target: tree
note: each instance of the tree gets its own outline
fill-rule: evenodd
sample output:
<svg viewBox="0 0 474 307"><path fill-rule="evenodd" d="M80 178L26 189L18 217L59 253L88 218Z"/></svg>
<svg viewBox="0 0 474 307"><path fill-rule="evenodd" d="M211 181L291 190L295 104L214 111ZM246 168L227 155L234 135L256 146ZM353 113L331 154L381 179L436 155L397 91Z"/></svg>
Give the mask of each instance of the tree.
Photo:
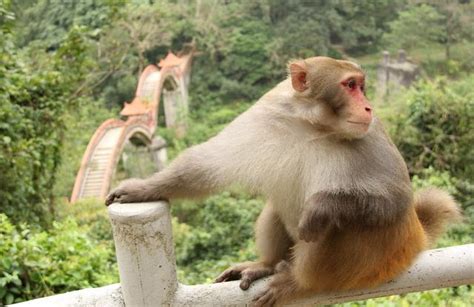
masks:
<svg viewBox="0 0 474 307"><path fill-rule="evenodd" d="M423 4L424 5L410 7L406 10L402 11L397 19L389 23L390 32L383 35L383 37L385 44L395 49L400 48L409 50L415 46L427 46L431 43L440 41L443 37L443 26L442 26L444 18L436 9L429 5Z"/></svg>
<svg viewBox="0 0 474 307"><path fill-rule="evenodd" d="M453 44L461 41L464 39L468 39L472 40L474 36L472 25L474 21L474 4L469 1L462 3L457 3L453 1L441 2L437 1L433 1L433 3L444 16L443 24L444 32L441 42L445 47L445 53L446 59L451 59L451 48Z"/></svg>
<svg viewBox="0 0 474 307"><path fill-rule="evenodd" d="M473 36L472 25L474 21L474 4L469 1L462 2L448 1L426 1L430 4L424 4L412 6L400 13L397 19L389 23L390 32L385 34L383 38L386 44L393 48L398 48L409 49L422 45L427 46L434 43L443 45L445 49L445 55L446 59L451 59L451 48L454 43L462 42L464 40L472 40Z"/></svg>
<svg viewBox="0 0 474 307"><path fill-rule="evenodd" d="M0 210L16 221L33 221L47 225L54 211L54 201L53 188L56 178L56 172L61 160L61 149L64 130L64 113L78 104L78 97L74 97L77 82L84 76L84 71L87 69L82 29L74 27L63 41L60 47L53 56L41 56L43 49L27 48L20 50L13 44L13 36L7 27L2 27L0 34L0 58L2 62L0 66L0 115L0 185ZM12 13L3 4L0 8L2 18ZM40 63L36 62L40 58Z"/></svg>

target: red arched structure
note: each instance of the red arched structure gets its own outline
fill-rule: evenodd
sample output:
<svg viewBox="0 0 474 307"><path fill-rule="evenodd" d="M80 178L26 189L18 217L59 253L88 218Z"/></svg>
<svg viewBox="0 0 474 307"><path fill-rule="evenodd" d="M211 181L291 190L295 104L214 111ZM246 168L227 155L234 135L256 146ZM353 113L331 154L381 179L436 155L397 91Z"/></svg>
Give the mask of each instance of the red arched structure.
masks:
<svg viewBox="0 0 474 307"><path fill-rule="evenodd" d="M159 104L161 95L167 93L173 93L165 97L173 97L173 99L164 99L166 123L168 127L175 128L178 134L183 134L186 126L185 116L176 116L176 111L183 115L187 115L187 101L188 95L187 88L189 81L192 57L192 53L187 54L179 57L170 52L165 59L161 60L158 66L154 65L147 66L142 73L139 80L134 100L130 103L125 103L120 115L126 120L110 119L103 122L95 132L91 139L83 156L80 168L77 174L71 198L71 202L90 197L105 198L111 187L111 181L121 154L126 143L131 138L138 137L147 144L151 144L158 121ZM172 92L164 89L165 80L171 80L175 87Z"/></svg>

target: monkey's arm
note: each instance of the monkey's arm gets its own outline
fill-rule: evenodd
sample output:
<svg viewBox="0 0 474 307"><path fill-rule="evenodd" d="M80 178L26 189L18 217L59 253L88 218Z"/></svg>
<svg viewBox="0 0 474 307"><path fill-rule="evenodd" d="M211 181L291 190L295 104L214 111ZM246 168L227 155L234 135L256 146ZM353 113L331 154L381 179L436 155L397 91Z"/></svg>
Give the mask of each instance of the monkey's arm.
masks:
<svg viewBox="0 0 474 307"><path fill-rule="evenodd" d="M232 183L241 184L248 186L260 186L254 182L262 182L266 177L263 171L258 172L254 170L265 169L262 165L267 165L267 169L272 167L273 159L269 159L264 155L260 154L254 149L264 147L263 143L268 142L268 116L252 107L236 119L217 135L206 142L192 147L186 150L175 159L167 168L147 179L135 179L123 181L114 191L110 193L106 200L107 206L113 202L141 202L165 199L203 197Z"/></svg>
<svg viewBox="0 0 474 307"><path fill-rule="evenodd" d="M375 195L359 192L350 192L342 191L330 192L324 191L316 193L307 201L298 225L299 238L308 242L318 240L319 237L334 227L341 229L350 225L358 225L364 227L375 227L388 225L400 219L411 202L411 193L404 192L401 190L385 195Z"/></svg>
<svg viewBox="0 0 474 307"><path fill-rule="evenodd" d="M219 166L219 160L213 159L206 143L190 148L183 153L165 169L146 179L131 179L123 181L120 185L107 196L106 205L116 202L126 203L129 202L139 202L159 200L174 198L188 198L204 196L224 185L226 181L218 172Z"/></svg>

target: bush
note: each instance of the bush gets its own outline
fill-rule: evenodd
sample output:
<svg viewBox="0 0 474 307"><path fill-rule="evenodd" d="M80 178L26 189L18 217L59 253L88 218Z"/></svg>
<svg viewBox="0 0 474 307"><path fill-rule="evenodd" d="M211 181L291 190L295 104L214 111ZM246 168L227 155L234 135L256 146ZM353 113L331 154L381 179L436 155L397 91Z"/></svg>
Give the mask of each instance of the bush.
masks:
<svg viewBox="0 0 474 307"><path fill-rule="evenodd" d="M74 28L64 40L62 45L53 56L47 56L45 51L38 48L19 50L13 45L11 33L0 31L0 97L0 174L0 211L5 213L15 221L26 221L49 225L54 211L54 203L53 186L56 180L56 175L61 159L61 147L63 142L65 122L64 115L79 103L79 99L73 95L78 81L82 78L87 67L84 59L85 47L82 29ZM42 60L40 65L35 61Z"/></svg>
<svg viewBox="0 0 474 307"><path fill-rule="evenodd" d="M86 199L82 199L73 204L64 201L58 205L57 216L58 220L66 220L69 218L73 218L82 230L91 238L99 243L109 245L113 251L113 237L111 225L108 217L107 210L104 204L104 201L100 199L90 198Z"/></svg>
<svg viewBox="0 0 474 307"><path fill-rule="evenodd" d="M438 79L434 81L422 81L418 83L408 92L405 113L400 115L393 123L395 128L392 134L395 141L408 163L411 173L415 174L432 165L435 169L448 171L455 177L469 178L474 172L474 153L472 145L474 141L474 94L471 90L474 85L472 74L470 77L456 83L450 84L444 79Z"/></svg>
<svg viewBox="0 0 474 307"><path fill-rule="evenodd" d="M232 263L254 259L255 255L253 233L253 226L263 206L263 201L252 199L246 194L225 192L209 198L201 203L184 202L173 205L173 214L179 218L173 221L176 249L176 257L179 270L179 275L183 282L192 283L208 282L224 269Z"/></svg>
<svg viewBox="0 0 474 307"><path fill-rule="evenodd" d="M62 222L54 222L52 227L48 232L34 230L24 224L16 228L4 214L0 214L0 270L0 303L8 304L68 291L90 287L95 287L113 283L118 281L117 270L112 249L106 244L102 244L90 238L87 234L87 229L80 227L73 218L69 218Z"/></svg>
<svg viewBox="0 0 474 307"><path fill-rule="evenodd" d="M439 172L447 174L451 185L456 187L456 192L453 191L466 208L473 205L471 194L474 189L473 175L474 171L474 119L474 94L472 90L474 79L472 75L460 81L449 83L444 79L439 79L432 81L420 81L403 96L399 112L392 112L388 116L391 126L391 134L408 165L410 174L414 176L426 177L426 172L430 167Z"/></svg>

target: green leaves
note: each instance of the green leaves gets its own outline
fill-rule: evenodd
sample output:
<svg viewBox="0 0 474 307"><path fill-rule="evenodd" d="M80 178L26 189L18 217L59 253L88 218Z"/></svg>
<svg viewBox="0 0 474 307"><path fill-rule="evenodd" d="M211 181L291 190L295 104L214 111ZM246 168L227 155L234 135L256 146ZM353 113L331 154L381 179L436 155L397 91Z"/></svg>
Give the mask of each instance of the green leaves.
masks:
<svg viewBox="0 0 474 307"><path fill-rule="evenodd" d="M187 283L197 283L211 280L218 275L219 271L234 262L245 261L255 258L253 244L253 226L263 206L263 202L243 193L237 193L224 192L199 203L185 202L173 206L173 215L178 215L180 222L173 220L173 234L176 245L176 256L178 267L181 273L180 277Z"/></svg>
<svg viewBox="0 0 474 307"><path fill-rule="evenodd" d="M48 232L31 229L27 226L14 227L4 214L0 214L0 270L0 304L9 304L53 294L89 287L95 287L117 282L118 278L113 249L111 248L110 241L96 241L87 235L88 227L80 227L74 219L69 218L62 222L55 222Z"/></svg>
<svg viewBox="0 0 474 307"><path fill-rule="evenodd" d="M10 34L1 32L0 59L4 60L0 68L0 158L0 211L6 213L15 221L32 221L46 226L49 222L54 204L52 190L56 177L56 171L61 159L60 149L62 145L65 126L64 114L77 106L78 99L74 94L80 80L84 77L87 59L84 55L85 49L84 29L74 27L64 39L58 51L54 54L47 54L45 50L30 47L22 49L15 48ZM41 65L34 60L38 58L42 60Z"/></svg>
<svg viewBox="0 0 474 307"><path fill-rule="evenodd" d="M427 45L431 42L439 41L443 35L443 16L433 7L426 4L418 6L410 6L407 10L400 12L398 19L390 23L390 33L384 34L384 41L394 49L400 48L409 49L415 46L420 47L420 45Z"/></svg>
<svg viewBox="0 0 474 307"><path fill-rule="evenodd" d="M469 88L474 85L472 76L461 81L448 83L446 79L438 79L432 82L428 81L420 82L408 92L405 114L394 123L397 128L393 135L397 144L407 160L411 173L417 174L422 170L431 166L440 171L449 171L453 176L472 180L472 175L474 171L474 154L472 144L474 140L474 96Z"/></svg>

